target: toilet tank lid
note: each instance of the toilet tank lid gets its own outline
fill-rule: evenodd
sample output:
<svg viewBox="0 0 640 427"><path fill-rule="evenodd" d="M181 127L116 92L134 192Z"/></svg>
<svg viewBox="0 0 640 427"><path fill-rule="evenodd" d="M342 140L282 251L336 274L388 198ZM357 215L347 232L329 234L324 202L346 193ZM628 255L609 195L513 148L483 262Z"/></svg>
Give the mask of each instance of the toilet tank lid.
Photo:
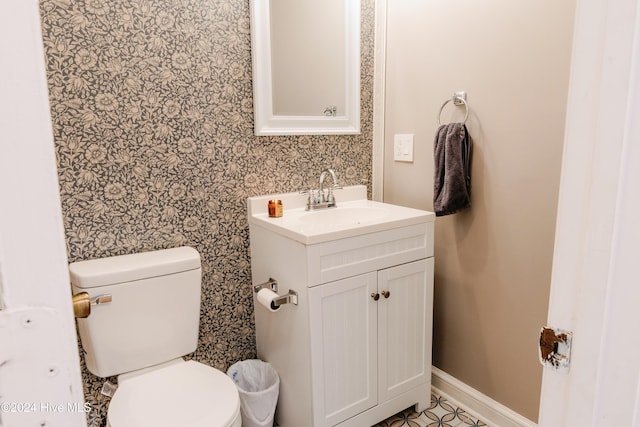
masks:
<svg viewBox="0 0 640 427"><path fill-rule="evenodd" d="M183 272L200 268L200 255L196 249L186 246L176 248L153 251L75 262L69 265L71 283L78 288L91 288L99 286L110 285L159 276Z"/></svg>

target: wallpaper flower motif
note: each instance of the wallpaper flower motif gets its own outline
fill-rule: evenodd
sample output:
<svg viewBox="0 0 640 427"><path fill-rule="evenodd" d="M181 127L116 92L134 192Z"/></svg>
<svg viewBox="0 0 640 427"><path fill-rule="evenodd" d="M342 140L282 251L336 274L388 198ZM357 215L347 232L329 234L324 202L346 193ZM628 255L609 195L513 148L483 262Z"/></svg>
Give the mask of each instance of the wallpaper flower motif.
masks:
<svg viewBox="0 0 640 427"><path fill-rule="evenodd" d="M333 166L343 185L371 183L374 0L363 0L362 40L362 135L352 136L255 137L253 133L253 113L249 5L247 0L41 0L41 10L50 99L69 261L74 261L186 245L194 246L202 255L203 275L200 336L197 350L191 357L223 370L238 360L256 357L246 203L247 196L315 187L321 169ZM83 369L86 398L93 408L89 415L90 426L104 426L108 399L99 393L103 381Z"/></svg>

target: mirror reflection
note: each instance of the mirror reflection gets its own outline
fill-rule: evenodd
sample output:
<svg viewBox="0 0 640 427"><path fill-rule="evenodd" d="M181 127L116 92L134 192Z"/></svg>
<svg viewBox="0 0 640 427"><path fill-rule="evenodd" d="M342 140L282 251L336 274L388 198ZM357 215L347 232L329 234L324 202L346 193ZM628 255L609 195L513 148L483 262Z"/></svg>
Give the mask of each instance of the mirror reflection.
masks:
<svg viewBox="0 0 640 427"><path fill-rule="evenodd" d="M360 45L360 0L252 0L252 44L254 91L255 135L314 134L356 134L360 132Z"/></svg>
<svg viewBox="0 0 640 427"><path fill-rule="evenodd" d="M273 111L275 115L309 116L320 115L337 115L344 112L345 106L345 24L345 9L343 0L304 1L294 0L272 0L270 4L271 20L271 32Z"/></svg>

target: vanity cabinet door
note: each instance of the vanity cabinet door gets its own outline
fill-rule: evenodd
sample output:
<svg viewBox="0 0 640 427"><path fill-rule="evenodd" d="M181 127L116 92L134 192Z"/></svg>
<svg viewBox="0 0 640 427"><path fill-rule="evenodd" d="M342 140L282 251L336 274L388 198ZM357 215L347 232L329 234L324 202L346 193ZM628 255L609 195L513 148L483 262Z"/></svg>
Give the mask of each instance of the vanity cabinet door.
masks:
<svg viewBox="0 0 640 427"><path fill-rule="evenodd" d="M314 427L331 426L377 405L377 313L380 296L376 301L372 295L377 295L377 272L372 272L309 288L309 295Z"/></svg>
<svg viewBox="0 0 640 427"><path fill-rule="evenodd" d="M378 303L379 371L379 401L384 402L430 380L431 368L432 315L434 264L434 258L429 258L378 271L378 291L381 295Z"/></svg>

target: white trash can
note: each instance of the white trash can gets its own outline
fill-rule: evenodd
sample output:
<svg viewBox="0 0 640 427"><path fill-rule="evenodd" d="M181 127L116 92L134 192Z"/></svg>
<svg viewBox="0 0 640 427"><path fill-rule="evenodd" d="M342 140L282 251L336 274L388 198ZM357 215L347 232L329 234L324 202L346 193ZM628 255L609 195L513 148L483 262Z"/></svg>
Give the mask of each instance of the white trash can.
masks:
<svg viewBox="0 0 640 427"><path fill-rule="evenodd" d="M273 426L274 416L278 398L279 390L279 377L276 371L269 363L256 359L241 361L234 364L228 369L227 374L234 382L238 389L240 397L242 422L242 427L269 427Z"/></svg>

